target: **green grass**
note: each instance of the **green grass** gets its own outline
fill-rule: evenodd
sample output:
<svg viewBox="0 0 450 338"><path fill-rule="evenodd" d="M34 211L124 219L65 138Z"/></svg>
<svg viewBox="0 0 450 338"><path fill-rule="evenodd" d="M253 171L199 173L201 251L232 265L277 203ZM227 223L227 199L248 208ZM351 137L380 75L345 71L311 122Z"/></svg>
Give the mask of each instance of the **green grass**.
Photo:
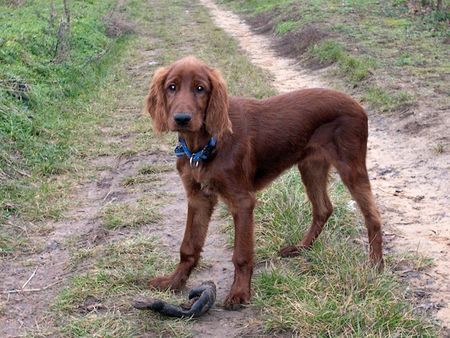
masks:
<svg viewBox="0 0 450 338"><path fill-rule="evenodd" d="M125 186L134 186L159 181L161 174L172 171L174 170L173 163L167 163L163 164L159 163L153 164L146 164L141 166L138 170L137 175L132 176L128 176L123 179L122 184Z"/></svg>
<svg viewBox="0 0 450 338"><path fill-rule="evenodd" d="M138 173L141 175L146 175L159 174L165 172L167 172L173 170L173 168L172 164L166 163L168 164L163 164L155 163L157 164L152 164L144 165L139 168Z"/></svg>
<svg viewBox="0 0 450 338"><path fill-rule="evenodd" d="M326 40L312 46L310 51L311 55L322 63L327 64L337 63L339 70L339 74L347 78L351 82L355 84L367 78L370 73L370 69L374 62L368 59L364 60L361 58L353 56L346 51L343 45L333 40Z"/></svg>
<svg viewBox="0 0 450 338"><path fill-rule="evenodd" d="M291 335L329 337L341 336L374 337L397 336L438 336L437 330L433 323L417 312L411 292L400 278L391 272L405 268L410 271L421 271L431 266L432 262L427 258L411 255L385 257L388 267L386 272L379 274L369 266L367 249L361 245L361 239L366 239L366 230L345 187L338 178L331 179L328 191L333 204L334 210L323 231L310 250L304 252L298 258L280 259L278 252L284 246L298 243L309 228L312 216L310 205L297 169L292 169L278 179L266 190L258 194L258 204L255 211L256 235L256 257L259 266L266 266L253 279L254 292L253 301L262 311L263 330L267 334L278 332L287 332ZM234 233L230 217L224 229L228 236L228 244L232 246Z"/></svg>
<svg viewBox="0 0 450 338"><path fill-rule="evenodd" d="M1 155L2 165L7 171L11 165L7 159L14 159L14 166L19 166L23 171L38 175L46 176L67 170L72 149L72 139L79 127L90 117L79 113L80 108L79 104L86 100L86 94L91 93L107 79L109 65L117 56L119 50L123 49L123 42L107 37L101 18L110 8L114 2L110 1L91 3L80 1L71 2L71 9L73 16L71 34L69 38L70 54L67 60L59 63L55 61L56 28L49 23L51 1L42 1L34 4L29 3L15 8L3 6L0 11L0 40L2 44L0 55L0 109L1 113L0 136L3 146ZM59 18L62 14L62 4L55 7L55 14ZM14 173L14 167L10 171Z"/></svg>
<svg viewBox="0 0 450 338"><path fill-rule="evenodd" d="M287 20L289 21L285 21L278 23L275 27L275 33L278 35L283 35L290 31L294 30L296 28L297 24L296 22L292 20Z"/></svg>
<svg viewBox="0 0 450 338"><path fill-rule="evenodd" d="M407 1L387 1L381 2L373 0L349 1L340 2L332 0L282 1L267 0L259 2L248 0L222 0L228 7L247 16L259 27L265 23L271 24L274 35L283 37L282 49L286 49L289 34L292 34L291 44L297 44L298 34L306 27L314 27L327 35L324 39L312 42L308 51L298 56L305 66L311 66L336 64L329 73L331 81L340 78L349 86L346 90L365 100L372 109L394 113L414 104L419 100L428 100L429 92L439 87L439 92L433 101L433 106L440 107L448 105L448 96L444 94L450 91L449 83L443 75L436 78L436 74L447 74L450 70L450 62L447 56L449 33L447 22L449 17L448 11L425 10L423 14L412 15L408 8ZM408 83L407 88L398 88L398 82ZM385 96L390 93L388 98L373 92L383 90ZM444 2L444 6L448 6L448 1ZM417 79L413 84L411 78Z"/></svg>
<svg viewBox="0 0 450 338"><path fill-rule="evenodd" d="M281 247L288 245L294 245L298 243L308 228L312 218L309 201L303 187L300 176L297 170L293 169L274 182L270 188L260 193L258 197L259 203L255 213L255 221L258 225L256 239L257 237L257 254L260 259L269 259L277 256ZM338 234L345 238L358 235L358 229L354 224L358 223L354 214L348 208L349 196L345 188L340 181L333 181L330 188L331 196L334 203L334 211L327 224L326 231L334 234ZM319 241L314 245L318 246L323 242Z"/></svg>
<svg viewBox="0 0 450 338"><path fill-rule="evenodd" d="M382 111L388 111L394 109L398 109L404 106L408 106L414 102L414 98L408 92L402 91L397 91L393 93L388 92L387 90L375 85L373 86L368 86L362 98L362 100L377 106Z"/></svg>

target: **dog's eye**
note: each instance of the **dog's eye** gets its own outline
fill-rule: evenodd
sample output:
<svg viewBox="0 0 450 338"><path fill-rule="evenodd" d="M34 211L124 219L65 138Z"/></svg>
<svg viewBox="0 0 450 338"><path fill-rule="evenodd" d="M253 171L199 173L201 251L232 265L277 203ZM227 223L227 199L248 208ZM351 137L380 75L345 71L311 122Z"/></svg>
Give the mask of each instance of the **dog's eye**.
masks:
<svg viewBox="0 0 450 338"><path fill-rule="evenodd" d="M199 84L196 88L196 91L199 92L203 92L204 91L204 87L200 85Z"/></svg>
<svg viewBox="0 0 450 338"><path fill-rule="evenodd" d="M171 84L168 86L168 90L173 92L176 91L176 85L175 84Z"/></svg>

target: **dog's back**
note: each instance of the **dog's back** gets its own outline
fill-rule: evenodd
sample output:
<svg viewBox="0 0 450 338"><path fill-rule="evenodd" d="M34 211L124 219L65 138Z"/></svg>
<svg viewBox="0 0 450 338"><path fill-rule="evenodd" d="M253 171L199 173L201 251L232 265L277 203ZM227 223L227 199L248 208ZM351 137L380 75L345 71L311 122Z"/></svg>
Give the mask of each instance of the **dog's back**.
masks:
<svg viewBox="0 0 450 338"><path fill-rule="evenodd" d="M255 184L258 190L264 186L283 171L304 158L313 154L318 158L330 157L330 151L338 151L342 146L355 152L364 152L359 156L365 157L367 138L367 116L363 108L353 99L348 95L329 89L315 88L296 91L261 100L238 97L231 97L229 114L232 122L234 134L230 141L236 144L248 144L253 153L255 169Z"/></svg>

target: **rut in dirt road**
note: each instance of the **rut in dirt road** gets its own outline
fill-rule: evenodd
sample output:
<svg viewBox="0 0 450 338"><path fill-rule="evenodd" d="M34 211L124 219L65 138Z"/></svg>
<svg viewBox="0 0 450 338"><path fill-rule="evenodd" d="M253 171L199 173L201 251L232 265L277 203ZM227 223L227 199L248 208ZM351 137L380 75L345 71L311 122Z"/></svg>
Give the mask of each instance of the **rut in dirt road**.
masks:
<svg viewBox="0 0 450 338"><path fill-rule="evenodd" d="M437 316L445 326L450 326L450 310L449 306L450 296L450 257L449 253L450 241L450 196L449 191L450 173L449 169L450 157L448 153L437 156L431 151L436 136L446 132L450 126L450 116L443 114L440 130L430 131L429 137L412 137L398 133L395 126L396 122L371 113L369 125L368 169L376 199L381 208L382 217L384 224L385 242L392 241L388 246L399 252L410 252L422 254L432 258L435 264L429 274L418 277L417 284L432 291L431 299L435 307L439 308ZM279 57L272 48L269 37L256 34L236 15L219 7L211 0L199 0L202 4L208 8L216 24L236 39L253 63L272 73L275 79L273 84L281 92L311 87L330 87L319 76L324 70L317 75L300 68L295 60Z"/></svg>

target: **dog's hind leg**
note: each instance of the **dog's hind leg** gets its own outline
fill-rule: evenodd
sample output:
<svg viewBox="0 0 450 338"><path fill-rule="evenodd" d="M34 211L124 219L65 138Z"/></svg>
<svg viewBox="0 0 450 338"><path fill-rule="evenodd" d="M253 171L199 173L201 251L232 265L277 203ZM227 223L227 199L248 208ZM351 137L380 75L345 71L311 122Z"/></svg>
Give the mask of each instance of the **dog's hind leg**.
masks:
<svg viewBox="0 0 450 338"><path fill-rule="evenodd" d="M304 185L306 189L308 197L312 204L313 214L313 220L307 233L299 244L282 248L280 251L281 256L286 257L298 255L302 249L309 248L322 231L324 225L330 216L333 210L332 205L327 193L327 188L328 174L330 166L326 159L305 159L298 165Z"/></svg>
<svg viewBox="0 0 450 338"><path fill-rule="evenodd" d="M368 235L370 248L370 258L373 264L380 270L382 270L384 265L382 251L382 236L380 215L376 206L372 193L365 163L365 159L359 159L358 161L346 162L341 161L335 164L336 167L344 183L349 190L352 196L358 205L364 217L366 226L368 231Z"/></svg>

